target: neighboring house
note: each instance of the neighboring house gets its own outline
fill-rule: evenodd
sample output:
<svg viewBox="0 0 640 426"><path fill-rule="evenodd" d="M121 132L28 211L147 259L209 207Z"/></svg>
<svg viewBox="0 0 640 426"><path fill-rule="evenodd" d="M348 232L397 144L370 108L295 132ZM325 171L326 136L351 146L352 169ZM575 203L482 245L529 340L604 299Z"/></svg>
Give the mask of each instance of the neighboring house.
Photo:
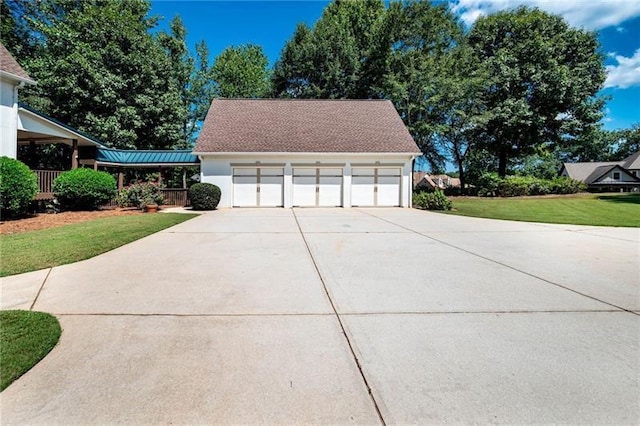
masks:
<svg viewBox="0 0 640 426"><path fill-rule="evenodd" d="M215 184L221 188L222 196L219 207L366 206L395 206L410 207L412 188L411 176L413 159L421 153L391 102L387 100L337 100L215 99L211 105L194 150L201 160L201 181Z"/></svg>
<svg viewBox="0 0 640 426"><path fill-rule="evenodd" d="M564 163L560 174L584 182L590 191L631 191L636 192L640 191L640 150L620 162L596 162Z"/></svg>
<svg viewBox="0 0 640 426"><path fill-rule="evenodd" d="M422 172L414 172L413 175L414 189L422 189L433 190L438 189L443 190L449 188L460 188L461 183L459 178L453 178L447 175L433 175Z"/></svg>

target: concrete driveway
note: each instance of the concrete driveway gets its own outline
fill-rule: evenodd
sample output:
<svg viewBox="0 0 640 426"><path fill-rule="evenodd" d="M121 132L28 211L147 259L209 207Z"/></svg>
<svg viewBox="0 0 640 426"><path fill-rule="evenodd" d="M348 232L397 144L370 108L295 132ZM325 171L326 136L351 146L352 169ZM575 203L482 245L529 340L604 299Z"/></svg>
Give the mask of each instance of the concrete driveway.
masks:
<svg viewBox="0 0 640 426"><path fill-rule="evenodd" d="M533 224L459 217L404 209L237 209L212 212L87 261L2 280L2 307L42 310L57 315L64 329L60 344L38 365L1 394L0 411L2 424L44 423L81 424L250 424L384 424L509 423L639 424L640 413L640 229Z"/></svg>

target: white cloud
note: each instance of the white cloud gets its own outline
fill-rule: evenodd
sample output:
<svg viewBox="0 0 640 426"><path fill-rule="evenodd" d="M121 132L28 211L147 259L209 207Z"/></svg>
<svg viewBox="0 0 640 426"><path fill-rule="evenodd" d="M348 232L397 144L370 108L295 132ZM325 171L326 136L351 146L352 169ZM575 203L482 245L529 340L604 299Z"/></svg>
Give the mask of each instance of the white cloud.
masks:
<svg viewBox="0 0 640 426"><path fill-rule="evenodd" d="M563 16L571 26L582 27L591 30L596 30L617 25L629 19L640 16L640 2L636 0L611 0L605 1L563 0L456 0L452 4L452 10L460 15L461 19L468 24L473 23L479 16L489 14L501 10L514 8L520 5L525 5L531 7L537 7L551 13Z"/></svg>
<svg viewBox="0 0 640 426"><path fill-rule="evenodd" d="M606 66L608 75L604 85L605 88L610 87L627 88L633 86L640 86L640 49L637 49L632 57L625 57L621 55L616 55L614 58L618 65L610 65Z"/></svg>

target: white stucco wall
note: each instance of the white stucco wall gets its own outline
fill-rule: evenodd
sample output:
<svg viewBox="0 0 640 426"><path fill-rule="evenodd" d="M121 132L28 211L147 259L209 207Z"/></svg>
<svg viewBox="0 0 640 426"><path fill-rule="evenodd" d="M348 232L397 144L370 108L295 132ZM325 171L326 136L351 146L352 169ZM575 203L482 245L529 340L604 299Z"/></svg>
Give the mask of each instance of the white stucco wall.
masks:
<svg viewBox="0 0 640 426"><path fill-rule="evenodd" d="M0 156L6 156L12 158L17 158L17 106L14 97L14 87L18 83L3 79L0 82Z"/></svg>
<svg viewBox="0 0 640 426"><path fill-rule="evenodd" d="M413 156L398 154L271 154L255 153L243 155L201 155L201 182L216 184L220 188L222 193L219 207L232 207L233 201L233 165L254 165L258 166L281 165L284 169L283 195L285 208L292 208L292 165L321 166L328 164L338 164L343 165L343 208L351 207L351 169L353 165L362 166L366 164L372 167L398 166L402 170L401 185L401 207L411 207L412 185L411 179L412 175Z"/></svg>

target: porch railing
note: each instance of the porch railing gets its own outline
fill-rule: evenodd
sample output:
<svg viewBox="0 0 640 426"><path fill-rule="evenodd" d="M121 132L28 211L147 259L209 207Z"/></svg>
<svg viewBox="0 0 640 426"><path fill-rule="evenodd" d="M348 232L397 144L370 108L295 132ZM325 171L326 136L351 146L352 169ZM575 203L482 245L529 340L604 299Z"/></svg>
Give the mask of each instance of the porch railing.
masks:
<svg viewBox="0 0 640 426"><path fill-rule="evenodd" d="M37 177L39 191L35 198L37 200L48 200L53 199L53 192L52 188L53 182L63 171L47 170L34 170ZM183 189L160 189L165 200L164 205L171 206L189 206L188 193L188 189ZM117 203L115 199L104 206L107 207L116 207Z"/></svg>
<svg viewBox="0 0 640 426"><path fill-rule="evenodd" d="M53 182L63 171L51 170L34 170L37 178L38 184L38 192L35 198L37 200L44 200L53 198L53 193L52 188Z"/></svg>

